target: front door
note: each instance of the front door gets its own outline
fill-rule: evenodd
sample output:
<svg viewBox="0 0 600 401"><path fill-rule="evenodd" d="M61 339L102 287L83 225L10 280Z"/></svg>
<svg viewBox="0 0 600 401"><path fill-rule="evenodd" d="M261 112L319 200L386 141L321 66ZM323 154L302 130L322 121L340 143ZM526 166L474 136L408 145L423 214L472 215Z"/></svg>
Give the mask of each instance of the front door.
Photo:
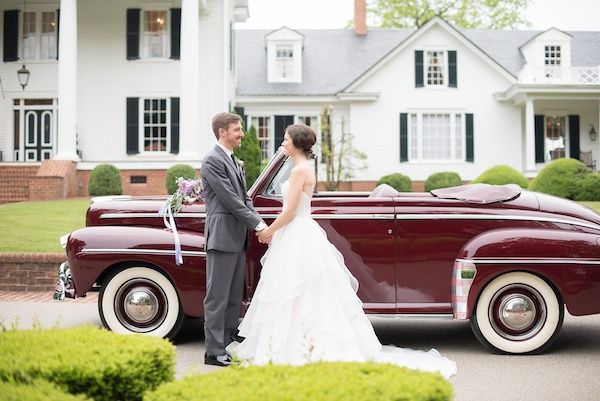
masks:
<svg viewBox="0 0 600 401"><path fill-rule="evenodd" d="M52 99L24 99L24 100L15 101L19 103L15 111L15 144L15 160L19 161L34 162L53 158L54 153L56 104Z"/></svg>
<svg viewBox="0 0 600 401"><path fill-rule="evenodd" d="M276 153L278 149L281 145L287 127L294 124L294 115L276 115L274 122L274 153Z"/></svg>

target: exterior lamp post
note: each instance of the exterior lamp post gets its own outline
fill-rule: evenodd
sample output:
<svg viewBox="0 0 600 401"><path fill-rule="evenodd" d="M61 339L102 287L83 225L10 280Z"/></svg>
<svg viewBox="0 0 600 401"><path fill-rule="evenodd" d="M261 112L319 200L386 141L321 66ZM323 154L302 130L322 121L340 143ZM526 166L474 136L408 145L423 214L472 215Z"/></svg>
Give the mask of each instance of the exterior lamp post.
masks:
<svg viewBox="0 0 600 401"><path fill-rule="evenodd" d="M23 64L21 70L20 68L17 72L19 83L22 87L23 91L24 90L28 83L30 76L30 71L26 68L25 64Z"/></svg>

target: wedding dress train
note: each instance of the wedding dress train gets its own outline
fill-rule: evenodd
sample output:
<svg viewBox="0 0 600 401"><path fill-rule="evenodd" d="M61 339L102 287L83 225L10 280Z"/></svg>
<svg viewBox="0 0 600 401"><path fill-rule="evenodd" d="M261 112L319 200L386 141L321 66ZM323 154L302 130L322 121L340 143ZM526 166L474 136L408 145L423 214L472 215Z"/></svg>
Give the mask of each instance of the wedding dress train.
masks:
<svg viewBox="0 0 600 401"><path fill-rule="evenodd" d="M310 197L303 192L294 218L274 235L271 244L261 260L262 270L260 279L248 310L239 327L240 335L246 340L227 349L238 358L258 365L267 363L299 365L319 361L369 361L391 363L419 370L440 372L446 378L456 373L456 363L441 356L434 348L428 352L381 345L370 322L362 309L362 303L356 294L359 284L346 267L341 253L328 241L325 231L310 217ZM289 182L282 184L282 193L285 206Z"/></svg>

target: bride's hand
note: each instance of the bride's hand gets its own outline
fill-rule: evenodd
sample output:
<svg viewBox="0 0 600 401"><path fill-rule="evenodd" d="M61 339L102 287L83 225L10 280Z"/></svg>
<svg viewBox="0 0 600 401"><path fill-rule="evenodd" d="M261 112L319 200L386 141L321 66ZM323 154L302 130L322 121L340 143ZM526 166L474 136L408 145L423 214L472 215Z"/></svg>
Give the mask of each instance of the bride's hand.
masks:
<svg viewBox="0 0 600 401"><path fill-rule="evenodd" d="M270 232L269 228L266 228L256 233L260 243L264 243L268 244L271 242L272 236L271 232Z"/></svg>

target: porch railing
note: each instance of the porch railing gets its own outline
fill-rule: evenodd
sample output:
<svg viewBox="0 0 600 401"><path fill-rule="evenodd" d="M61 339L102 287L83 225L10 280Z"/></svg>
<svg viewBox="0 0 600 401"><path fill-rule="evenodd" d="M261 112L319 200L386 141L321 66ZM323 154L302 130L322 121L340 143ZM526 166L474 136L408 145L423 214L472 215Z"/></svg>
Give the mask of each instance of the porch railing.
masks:
<svg viewBox="0 0 600 401"><path fill-rule="evenodd" d="M579 84L583 85L600 84L600 66L568 67L552 67L551 66L534 68L530 67L525 69L521 75L520 80L524 83L564 84Z"/></svg>

